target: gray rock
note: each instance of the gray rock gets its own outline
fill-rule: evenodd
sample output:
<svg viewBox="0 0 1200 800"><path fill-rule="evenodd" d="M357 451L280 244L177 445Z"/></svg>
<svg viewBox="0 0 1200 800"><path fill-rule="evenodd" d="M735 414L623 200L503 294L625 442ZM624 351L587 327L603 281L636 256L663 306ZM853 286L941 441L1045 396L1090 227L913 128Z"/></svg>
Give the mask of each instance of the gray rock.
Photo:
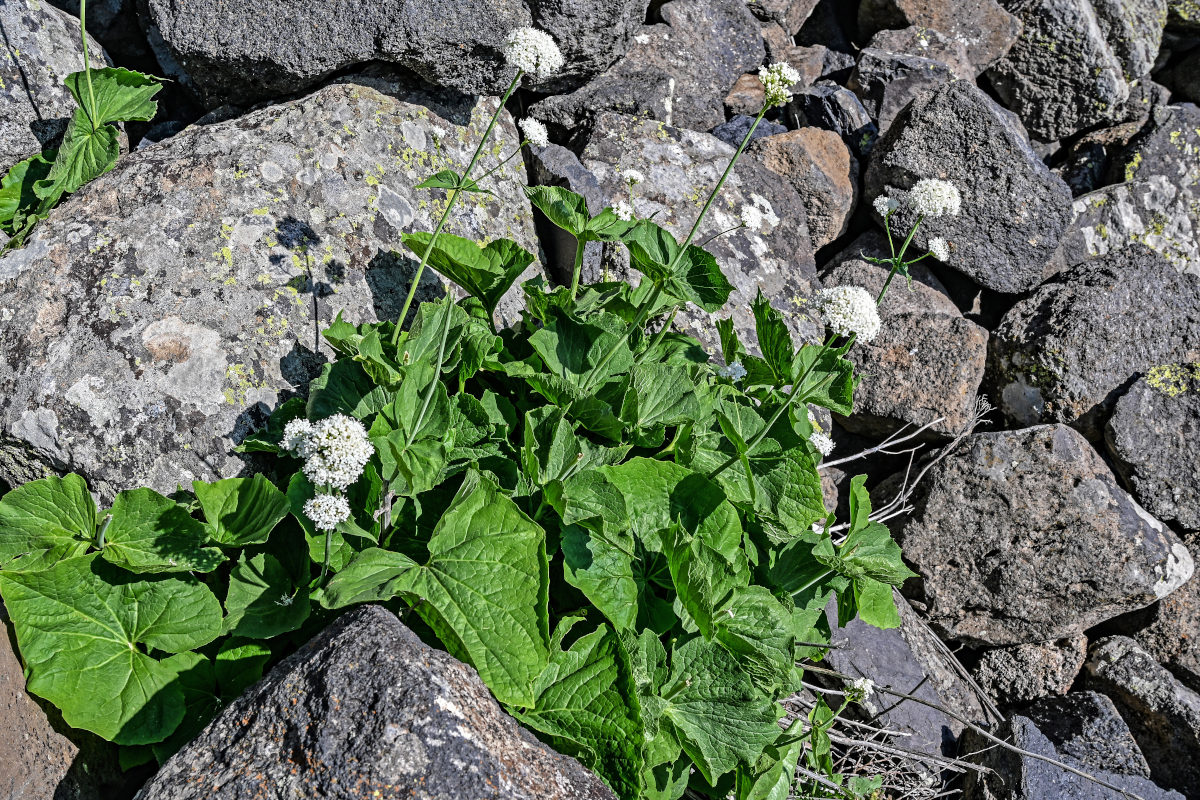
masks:
<svg viewBox="0 0 1200 800"><path fill-rule="evenodd" d="M838 134L857 157L863 158L870 153L878 136L878 128L858 97L850 90L828 81L823 81L795 93L788 106L789 112L794 113L799 125L821 128Z"/></svg>
<svg viewBox="0 0 1200 800"><path fill-rule="evenodd" d="M1151 770L1151 777L1160 785L1177 790L1192 798L1200 792L1200 694L1184 686L1131 639L1114 635L1094 643L1087 665L1089 688L1102 692L1111 698L1138 742Z"/></svg>
<svg viewBox="0 0 1200 800"><path fill-rule="evenodd" d="M87 32L100 42L114 62L131 69L154 72L158 69L154 62L154 57L138 18L137 0L91 0L87 5ZM78 17L81 0L50 0L50 4L74 17ZM78 42L78 33L75 38Z"/></svg>
<svg viewBox="0 0 1200 800"><path fill-rule="evenodd" d="M676 318L675 325L700 339L712 353L719 349L714 319L731 314L743 342L756 342L750 304L759 289L780 309L796 337L811 342L821 331L802 310L815 285L814 248L808 231L804 201L786 181L751 158L741 158L695 237L697 243L739 225L743 206L757 207L763 218L759 231L741 227L706 244L735 288L725 309L712 316L697 308L683 309ZM612 202L629 195L622 172L632 167L644 174L646 181L633 187L633 206L639 217L651 217L682 241L735 149L712 135L672 127L619 114L607 113L598 116L594 132L582 156L583 165L593 173ZM603 265L584 262L584 281L600 280L607 268L610 279L638 282L641 276L629 268L623 247L609 245Z"/></svg>
<svg viewBox="0 0 1200 800"><path fill-rule="evenodd" d="M857 202L859 170L857 161L837 134L817 128L802 128L757 140L750 146L749 155L762 163L770 170L786 178L804 201L810 234L815 248L824 247L845 233Z"/></svg>
<svg viewBox="0 0 1200 800"><path fill-rule="evenodd" d="M1150 769L1135 739L1110 698L1094 691L1078 691L1055 697L1045 697L1028 707L1024 712L1036 725L1039 731L1049 739L1061 756L1087 767L1104 769L1117 774L1150 777Z"/></svg>
<svg viewBox="0 0 1200 800"><path fill-rule="evenodd" d="M801 28L817 4L817 0L747 0L747 4L756 17L764 21L774 22L780 25L789 35L794 36Z"/></svg>
<svg viewBox="0 0 1200 800"><path fill-rule="evenodd" d="M169 493L180 482L236 474L245 465L229 451L282 399L304 389L330 354L317 333L340 310L353 323L397 316L416 262L394 252L404 231L431 230L444 200L440 192L412 188L439 168L463 169L498 100L448 98L376 80L333 85L303 99L263 109L233 121L190 128L160 144L132 154L55 210L20 250L0 256L0 479L16 485L55 469L81 472L103 495L145 484ZM497 196L473 195L452 214L449 232L478 239L507 236L536 252L531 213L522 191L524 168L510 161L491 184ZM481 166L489 168L518 144L515 126L504 114ZM428 299L445 293L430 271L417 298ZM514 320L519 288L502 304L501 320Z"/></svg>
<svg viewBox="0 0 1200 800"><path fill-rule="evenodd" d="M924 249L932 236L946 237L953 253L947 264L986 288L1006 293L1025 292L1038 284L1070 218L1071 191L1061 179L1051 173L1030 147L1017 123L983 92L967 81L958 81L918 96L896 119L888 133L877 144L866 174L866 196L872 199L883 193L902 201L906 191L922 178L938 178L955 183L963 198L960 216L924 220L913 242ZM895 231L907 231L915 221L915 213L903 203L892 218Z"/></svg>
<svg viewBox="0 0 1200 800"><path fill-rule="evenodd" d="M174 76L187 82L210 108L225 103L243 104L306 90L338 70L371 61L391 62L413 71L432 84L470 93L501 93L515 72L503 62L503 44L509 30L535 24L555 37L567 60L561 74L536 85L547 90L576 86L600 73L620 57L644 19L648 0L436 0L424 4L395 0L367 5L341 0L314 3L295 0L269 0L251 5L202 0L184 5L167 0L146 0L153 41L157 38L181 74Z"/></svg>
<svg viewBox="0 0 1200 800"><path fill-rule="evenodd" d="M992 733L1022 749L1047 758L1060 760L1122 790L1114 791L1053 764L996 746L993 742L970 731L964 738L964 747L975 753L971 760L991 769L991 773L967 772L964 782L963 800L1124 800L1130 792L1144 800L1184 800L1184 796L1176 792L1163 789L1144 777L1114 773L1101 766L1079 765L1058 752L1051 741L1027 717L1016 715Z"/></svg>
<svg viewBox="0 0 1200 800"><path fill-rule="evenodd" d="M1105 440L1118 472L1134 496L1155 516L1190 530L1200 530L1200 449L1194 445L1200 441L1200 365L1163 365L1139 380L1118 400L1105 430Z"/></svg>
<svg viewBox="0 0 1200 800"><path fill-rule="evenodd" d="M763 106L765 99L765 91L762 83L757 75L748 73L738 78L733 87L726 96L724 100L724 105L727 112L736 116L749 116L753 118Z"/></svg>
<svg viewBox="0 0 1200 800"><path fill-rule="evenodd" d="M4 57L0 59L0 176L14 164L37 153L59 140L76 105L63 83L65 76L84 68L78 20L59 10L36 0L8 0L0 5L0 25L4 38ZM99 68L109 65L103 48L93 39L89 39L89 50L92 66Z"/></svg>
<svg viewBox="0 0 1200 800"><path fill-rule="evenodd" d="M855 64L855 58L849 54L840 52L819 44L810 46L791 46L780 60L786 61L802 75L801 86L811 86L821 80L828 80L841 84L847 79Z"/></svg>
<svg viewBox="0 0 1200 800"><path fill-rule="evenodd" d="M1200 361L1200 276L1177 273L1163 257L1139 245L1114 252L1102 259L1072 268L1013 306L992 334L986 385L1004 414L1015 423L1062 422L1072 424L1092 439L1100 438L1105 420L1121 390L1141 374L1163 364Z"/></svg>
<svg viewBox="0 0 1200 800"><path fill-rule="evenodd" d="M972 643L1005 646L1077 636L1087 628L1167 596L1191 577L1195 564L1180 539L1142 509L1119 486L1103 460L1080 434L1065 425L1044 425L1023 430L972 434L958 449L928 472L911 500L915 509L897 532L906 559L922 578L909 584L910 596L923 604L926 618L949 638Z"/></svg>
<svg viewBox="0 0 1200 800"><path fill-rule="evenodd" d="M1054 157L1055 165L1052 170L1066 182L1076 197L1107 187L1111 182L1108 178L1114 159L1118 158L1144 123L1144 119L1131 121L1085 133L1073 141ZM1064 235L1056 259L1065 262L1067 249L1078 249L1081 227L1079 223L1085 211L1091 207L1091 203L1081 203L1077 200L1073 205L1073 216L1072 224ZM1079 256L1072 256L1072 265L1087 259L1093 254L1085 252ZM1095 197L1109 197L1105 192ZM1098 204L1097 209L1102 208L1104 204Z"/></svg>
<svg viewBox="0 0 1200 800"><path fill-rule="evenodd" d="M736 149L745 137L753 122L753 117L745 115L737 115L730 120L713 128L711 133L718 138ZM763 119L755 130L751 141L784 133L789 129L784 126L767 119Z"/></svg>
<svg viewBox="0 0 1200 800"><path fill-rule="evenodd" d="M1090 0L1106 40L1121 63L1128 81L1148 75L1153 67L1160 48L1167 16L1169 0Z"/></svg>
<svg viewBox="0 0 1200 800"><path fill-rule="evenodd" d="M891 52L874 48L866 48L861 53L856 67L849 80L848 87L857 94L876 123L882 136L889 129L897 114L919 94L951 82L955 78L949 66L931 58Z"/></svg>
<svg viewBox="0 0 1200 800"><path fill-rule="evenodd" d="M1015 42L1021 31L1021 22L995 0L861 0L858 16L860 31L866 37L884 28L900 29L911 26L933 29L962 42L966 48L968 57L977 70L982 70L1003 56Z"/></svg>
<svg viewBox="0 0 1200 800"><path fill-rule="evenodd" d="M912 26L897 30L880 30L871 39L866 49L876 49L891 53L915 56L934 60L948 66L956 77L966 80L974 80L979 71L969 59L966 46L962 40L947 36L936 29Z"/></svg>
<svg viewBox="0 0 1200 800"><path fill-rule="evenodd" d="M1178 30L1193 32L1200 31L1200 0L1168 0L1169 14L1168 25Z"/></svg>
<svg viewBox="0 0 1200 800"><path fill-rule="evenodd" d="M741 0L673 0L659 9L664 23L644 26L634 37L626 55L600 76L573 93L549 97L531 106L530 115L566 130L589 125L601 111L614 111L705 132L725 120L723 100L740 75L759 69L765 54L758 22Z"/></svg>
<svg viewBox="0 0 1200 800"><path fill-rule="evenodd" d="M223 800L290 800L299 796L340 800L401 795L426 800L440 798L513 798L521 800L616 800L604 783L573 759L553 752L503 712L473 669L445 653L426 646L390 612L376 605L350 610L225 709L198 737L169 759L138 795L138 800L197 800L218 796Z"/></svg>
<svg viewBox="0 0 1200 800"><path fill-rule="evenodd" d="M987 650L973 671L974 679L996 703L1016 704L1067 692L1082 667L1087 655L1087 638L1081 635L1051 642L1022 644Z"/></svg>
<svg viewBox="0 0 1200 800"><path fill-rule="evenodd" d="M1160 663L1167 667L1186 685L1200 692L1200 589L1200 580L1193 578L1177 591L1148 609L1134 616L1141 617L1131 636ZM1184 540L1194 558L1200 557L1200 531L1184 535Z"/></svg>

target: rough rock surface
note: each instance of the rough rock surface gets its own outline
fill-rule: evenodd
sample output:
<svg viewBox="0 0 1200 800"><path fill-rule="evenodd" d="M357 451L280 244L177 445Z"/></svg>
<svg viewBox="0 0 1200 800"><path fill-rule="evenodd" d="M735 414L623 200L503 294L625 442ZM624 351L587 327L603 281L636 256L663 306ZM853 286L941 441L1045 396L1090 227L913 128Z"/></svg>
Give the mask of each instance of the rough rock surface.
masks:
<svg viewBox="0 0 1200 800"><path fill-rule="evenodd" d="M753 123L753 118L746 115L738 114L728 121L713 128L711 132L716 137L729 144L736 149L742 142ZM763 118L755 129L751 141L785 132L789 130L784 126Z"/></svg>
<svg viewBox="0 0 1200 800"><path fill-rule="evenodd" d="M1102 459L1081 435L1065 425L1044 425L1022 430L972 434L959 449L931 469L913 497L914 510L897 532L906 559L922 578L907 585L906 594L923 604L926 617L951 639L992 645L1013 645L1075 636L1095 624L1149 604L1179 588L1193 574L1194 562L1181 540L1144 511L1121 489Z"/></svg>
<svg viewBox="0 0 1200 800"><path fill-rule="evenodd" d="M1094 691L1078 691L1055 697L1044 697L1026 709L1024 713L1053 744L1060 754L1081 764L1098 766L1117 774L1150 777L1150 769L1135 739L1110 698Z"/></svg>
<svg viewBox="0 0 1200 800"><path fill-rule="evenodd" d="M658 120L667 124L705 132L725 120L724 99L740 75L757 70L765 55L759 24L742 0L673 0L659 9L664 23L640 27L624 57L596 79L570 94L549 97L531 106L530 114L567 131L582 123L591 123L600 112L613 111Z"/></svg>
<svg viewBox="0 0 1200 800"><path fill-rule="evenodd" d="M794 36L801 28L817 4L817 0L753 0L748 4L755 16L762 20L777 23L790 36Z"/></svg>
<svg viewBox="0 0 1200 800"><path fill-rule="evenodd" d="M939 439L959 431L970 418L986 364L988 335L985 329L964 318L923 262L910 269L914 280L911 291L902 278L894 280L880 308L883 327L875 340L858 344L847 354L859 373L866 376L855 391L855 414L837 420L842 427L863 436L885 436L908 424L918 428L941 417L946 418L927 430L928 438ZM872 233L859 237L819 272L823 286L859 285L876 295L887 278L887 268L864 261L861 256L887 257L887 244L880 234Z"/></svg>
<svg viewBox="0 0 1200 800"><path fill-rule="evenodd" d="M411 70L435 85L471 93L501 93L515 73L503 60L504 40L510 30L535 24L555 37L567 61L562 73L537 85L546 89L578 84L597 75L619 58L644 19L648 0L438 0L422 3L393 0L370 4L341 0L314 3L295 0L268 0L253 4L228 3L223 0L193 0L185 4L168 0L146 0L153 35L184 72L173 77L186 81L211 109L224 103L242 104L290 94L310 88L329 75L357 64L375 61L390 62Z"/></svg>
<svg viewBox="0 0 1200 800"><path fill-rule="evenodd" d="M726 309L713 316L693 307L679 313L674 324L703 342L713 353L718 349L714 318L731 313L742 341L756 342L750 304L759 289L781 310L796 336L811 341L820 334L816 324L801 311L815 284L814 249L808 233L804 201L785 180L750 158L740 160L696 235L697 243L740 225L740 213L745 205L758 209L762 217L759 229L741 228L713 240L706 245L735 288ZM651 217L683 240L735 149L710 134L694 132L618 114L601 114L582 158L583 165L594 174L612 202L628 195L622 172L633 167L644 174L646 181L632 187L632 204L639 217ZM604 265L584 262L584 281L600 280L607 265L611 278L637 283L641 276L629 268L624 248L607 246Z"/></svg>
<svg viewBox="0 0 1200 800"><path fill-rule="evenodd" d="M1105 418L1123 388L1155 366L1200 361L1200 276L1177 273L1160 255L1136 245L1061 274L1015 305L992 334L986 385L1006 416L1017 423L1064 422L1075 425L1091 439L1099 439Z"/></svg>
<svg viewBox="0 0 1200 800"><path fill-rule="evenodd" d="M1137 740L1150 767L1152 778L1160 785L1178 790L1188 797L1195 797L1200 791L1200 694L1184 686L1132 640L1122 636L1113 636L1094 643L1087 665L1089 688L1102 692L1112 699Z"/></svg>
<svg viewBox="0 0 1200 800"><path fill-rule="evenodd" d="M830 81L821 81L815 85L796 92L788 106L789 112L795 114L799 124L833 131L839 135L855 155L861 158L870 153L878 136L878 128L858 97L851 91Z"/></svg>
<svg viewBox="0 0 1200 800"><path fill-rule="evenodd" d="M856 67L847 86L857 94L883 134L889 129L897 114L919 94L950 82L956 78L948 65L929 57L896 53L874 48L866 48L861 53Z"/></svg>
<svg viewBox="0 0 1200 800"><path fill-rule="evenodd" d="M1200 440L1200 369L1199 365L1168 365L1152 370L1149 376L1139 379L1117 402L1105 430L1106 443L1118 472L1139 502L1157 517L1189 530L1200 531L1200 447L1195 446Z"/></svg>
<svg viewBox="0 0 1200 800"><path fill-rule="evenodd" d="M1200 30L1200 0L1168 0L1169 16L1169 24L1180 29L1194 32Z"/></svg>
<svg viewBox="0 0 1200 800"><path fill-rule="evenodd" d="M1133 81L1149 74L1154 65L1159 52L1168 13L1168 0L1090 0L1095 11L1099 25L1114 53L1120 61L1127 79Z"/></svg>
<svg viewBox="0 0 1200 800"><path fill-rule="evenodd" d="M1031 148L1013 118L984 93L967 81L958 81L917 97L896 119L888 133L877 142L866 176L866 197L873 198L884 193L902 201L905 191L922 178L939 178L956 184L963 198L960 216L924 220L913 242L924 248L932 236L947 238L953 255L947 263L984 287L1006 293L1025 292L1038 284L1070 218L1071 196L1068 186L1048 169ZM916 217L904 204L892 217L897 230L907 231Z"/></svg>
<svg viewBox="0 0 1200 800"><path fill-rule="evenodd" d="M1063 694L1068 691L1083 665L1087 654L1087 640L1084 635L1051 642L1022 644L986 651L973 671L975 681L998 703L1021 703L1050 695Z"/></svg>
<svg viewBox="0 0 1200 800"><path fill-rule="evenodd" d="M615 797L602 781L573 759L554 752L504 714L474 670L445 653L426 646L390 612L376 605L349 611L224 710L197 738L168 761L137 797L141 800L202 800L218 795L223 800L290 800L301 796L344 800L402 796L428 800L439 798L501 798L517 800L609 800Z"/></svg>
<svg viewBox="0 0 1200 800"><path fill-rule="evenodd" d="M378 81L332 85L304 99L263 109L231 122L196 127L123 159L117 168L62 204L20 250L0 256L0 479L15 485L55 469L80 471L102 495L145 484L169 493L180 482L236 474L244 465L229 450L283 398L306 387L329 354L317 333L340 309L355 323L397 316L416 263L393 252L407 230L431 230L444 202L442 193L411 188L441 167L464 168L497 99L453 100ZM534 250L532 215L521 191L523 168L510 162L493 182L497 199L465 201L452 216L451 232L474 238L507 236ZM506 116L482 166L491 167L517 145L516 129ZM431 298L444 292L430 272L418 297Z"/></svg>
<svg viewBox="0 0 1200 800"><path fill-rule="evenodd" d="M1014 43L1021 31L1021 22L995 0L862 0L858 16L860 30L865 37L885 28L896 29L914 26L936 30L962 42L966 48L969 59L979 70L985 68L1005 54Z"/></svg>
<svg viewBox="0 0 1200 800"><path fill-rule="evenodd" d="M66 76L83 68L83 56L77 19L45 3L34 0L5 0L0 6L0 28L3 32L4 48L0 55L0 175L5 174L12 165L39 152L62 136L76 103L62 82ZM109 65L104 51L94 39L89 39L89 50L92 66L99 68Z"/></svg>
<svg viewBox="0 0 1200 800"><path fill-rule="evenodd" d="M950 37L934 29L914 26L901 29L880 30L873 36L865 49L875 49L891 53L915 56L934 60L948 66L956 77L967 80L973 80L979 72L969 59L966 46L961 40Z"/></svg>
<svg viewBox="0 0 1200 800"><path fill-rule="evenodd" d="M1183 683L1196 691L1200 691L1200 579L1193 578L1178 590L1144 611L1135 613L1122 620L1122 627L1131 630L1130 636L1157 661L1170 669ZM1184 534L1184 541L1194 558L1200 557L1200 533Z"/></svg>
<svg viewBox="0 0 1200 800"><path fill-rule="evenodd" d="M749 149L749 156L758 159L770 170L784 177L796 190L805 203L809 231L815 248L820 248L832 242L846 232L857 201L859 169L857 161L837 134L817 128L802 128L757 140Z"/></svg>

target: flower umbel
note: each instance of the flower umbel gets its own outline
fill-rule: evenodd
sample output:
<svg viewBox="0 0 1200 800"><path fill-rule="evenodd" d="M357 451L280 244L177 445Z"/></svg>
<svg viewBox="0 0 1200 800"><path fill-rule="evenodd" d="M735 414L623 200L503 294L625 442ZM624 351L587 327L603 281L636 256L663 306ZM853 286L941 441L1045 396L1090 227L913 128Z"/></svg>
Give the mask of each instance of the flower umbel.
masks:
<svg viewBox="0 0 1200 800"><path fill-rule="evenodd" d="M722 367L718 370L718 374L722 377L728 378L734 381L740 380L747 375L747 371L740 361L735 361L730 364Z"/></svg>
<svg viewBox="0 0 1200 800"><path fill-rule="evenodd" d="M531 145L538 147L545 147L549 145L549 137L547 129L543 123L536 119L532 118L526 118L519 123L522 133Z"/></svg>
<svg viewBox="0 0 1200 800"><path fill-rule="evenodd" d="M833 450L835 445L832 439L826 434L820 431L814 431L809 438L810 444L824 456L828 456Z"/></svg>
<svg viewBox="0 0 1200 800"><path fill-rule="evenodd" d="M951 183L942 180L926 178L917 182L909 192L908 201L911 207L921 215L935 218L943 216L957 216L961 210L961 196L958 189Z"/></svg>
<svg viewBox="0 0 1200 800"><path fill-rule="evenodd" d="M558 72L564 64L564 58L553 38L548 34L534 28L526 27L515 29L509 33L505 45L504 56L507 63L537 78L546 78Z"/></svg>
<svg viewBox="0 0 1200 800"><path fill-rule="evenodd" d="M742 225L752 230L758 231L762 225L764 217L762 211L755 206L745 205L740 212L740 220Z"/></svg>
<svg viewBox="0 0 1200 800"><path fill-rule="evenodd" d="M777 62L759 70L759 78L763 85L765 97L764 102L765 107L770 108L786 104L791 98L790 88L801 81L801 74L790 65L784 62Z"/></svg>
<svg viewBox="0 0 1200 800"><path fill-rule="evenodd" d="M634 210L629 203L623 200L616 203L612 208L614 213L617 218L623 221L632 221Z"/></svg>
<svg viewBox="0 0 1200 800"><path fill-rule="evenodd" d="M874 694L875 688L875 682L869 678L861 677L851 682L849 688L850 692L856 701L861 702L868 700Z"/></svg>
<svg viewBox="0 0 1200 800"><path fill-rule="evenodd" d="M875 300L867 290L857 286L840 286L821 290L814 299L817 311L826 325L835 333L842 336L855 335L864 342L870 342L878 335L881 325Z"/></svg>
<svg viewBox="0 0 1200 800"><path fill-rule="evenodd" d="M877 213L882 217L887 217L887 215L899 207L899 202L885 195L881 195L873 201L873 206Z"/></svg>
<svg viewBox="0 0 1200 800"><path fill-rule="evenodd" d="M365 429L357 419L341 414L337 414L313 424L302 447L306 461L303 468L304 473L313 484L345 489L357 481L374 452Z"/></svg>
<svg viewBox="0 0 1200 800"><path fill-rule="evenodd" d="M297 418L288 422L284 429L282 444L284 448L300 458L306 458L309 454L307 443L313 427L311 422L303 418Z"/></svg>
<svg viewBox="0 0 1200 800"><path fill-rule="evenodd" d="M928 250L934 257L940 261L945 262L950 258L950 250L948 242L943 237L935 237L928 242Z"/></svg>
<svg viewBox="0 0 1200 800"><path fill-rule="evenodd" d="M630 168L625 170L621 173L623 180L630 186L636 185L645 181L645 176L640 171Z"/></svg>
<svg viewBox="0 0 1200 800"><path fill-rule="evenodd" d="M306 502L303 507L303 512L313 523L318 530L328 531L335 529L338 524L349 519L351 514L347 499L340 495L324 494L318 494Z"/></svg>

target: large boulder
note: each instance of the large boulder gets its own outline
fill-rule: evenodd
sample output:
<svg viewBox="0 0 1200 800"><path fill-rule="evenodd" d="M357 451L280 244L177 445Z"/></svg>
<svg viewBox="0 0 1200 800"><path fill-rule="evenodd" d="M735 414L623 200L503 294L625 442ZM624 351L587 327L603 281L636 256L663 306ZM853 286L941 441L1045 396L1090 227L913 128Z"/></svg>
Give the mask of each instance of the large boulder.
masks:
<svg viewBox="0 0 1200 800"><path fill-rule="evenodd" d="M966 81L957 81L920 95L898 115L887 134L876 144L866 176L866 197L872 199L883 193L901 199L905 191L922 178L939 178L954 183L963 197L960 216L924 220L914 239L916 246L925 248L932 237L945 237L952 248L948 264L983 286L1006 294L1027 291L1039 283L1071 215L1071 192L1065 183L1047 168L1030 146L1015 120L977 87ZM906 232L915 221L915 212L903 205L892 217L894 231Z"/></svg>
<svg viewBox="0 0 1200 800"><path fill-rule="evenodd" d="M1150 777L1150 769L1138 744L1110 698L1096 692L1084 690L1059 696L1042 698L1023 711L1053 744L1060 754L1081 764L1102 767L1111 773Z"/></svg>
<svg viewBox="0 0 1200 800"><path fill-rule="evenodd" d="M432 229L445 201L441 191L414 190L414 185L441 168L463 169L498 100L434 95L376 79L328 86L306 98L266 108L229 122L192 128L123 159L114 171L81 190L52 213L20 250L0 256L0 479L15 485L55 470L79 471L104 495L144 484L166 492L187 481L234 475L245 466L230 450L281 400L304 389L331 354L318 333L340 310L354 323L397 317L416 264L399 253L403 232ZM497 196L473 195L456 208L447 231L478 239L508 236L536 253L531 212L521 190L524 169L510 161L491 185ZM517 132L504 114L481 164L489 169L518 145ZM430 271L417 298L432 298L445 292ZM511 319L517 305L506 302L501 319Z"/></svg>
<svg viewBox="0 0 1200 800"><path fill-rule="evenodd" d="M1005 54L1014 43L1021 31L1021 22L995 0L861 0L858 16L859 26L863 35L868 36L881 29L898 29L910 26L933 29L964 43L970 62L980 69L987 67Z"/></svg>
<svg viewBox="0 0 1200 800"><path fill-rule="evenodd" d="M875 49L890 53L910 55L934 60L948 66L956 77L972 81L977 75L978 71L969 59L965 44L960 40L945 35L938 30L916 26L909 26L908 28L880 30L871 39L864 49Z"/></svg>
<svg viewBox="0 0 1200 800"><path fill-rule="evenodd" d="M1167 667L1181 681L1193 690L1200 691L1200 580L1194 577L1177 591L1147 609L1122 619L1120 628L1128 631L1131 637L1158 662ZM1184 541L1194 558L1200 558L1200 532L1184 534Z"/></svg>
<svg viewBox="0 0 1200 800"><path fill-rule="evenodd" d="M920 602L929 621L951 639L990 645L1016 645L1075 636L1094 625L1167 596L1191 577L1195 564L1183 543L1121 490L1102 458L1080 434L1065 425L1044 425L1023 430L972 434L959 448L928 472L911 500L915 508L897 532L906 559L922 578L909 584L912 598Z"/></svg>
<svg viewBox="0 0 1200 800"><path fill-rule="evenodd" d="M567 61L561 73L537 85L544 90L579 84L599 74L621 56L644 19L648 0L436 0L420 3L391 0L380 2L269 0L253 4L228 3L223 0L146 0L153 41L160 45L162 61L181 70L174 76L188 84L210 108L227 103L242 104L304 91L337 71L376 60L396 64L436 85L470 93L500 93L515 73L503 60L504 40L511 29L536 25L555 37Z"/></svg>
<svg viewBox="0 0 1200 800"><path fill-rule="evenodd" d="M349 611L226 708L196 738L171 758L137 796L141 800L285 800L302 797L348 800L379 797L512 799L529 800L616 800L603 782L573 759L554 752L503 712L472 668L422 643L394 614L376 605Z"/></svg>
<svg viewBox="0 0 1200 800"><path fill-rule="evenodd" d="M1012 307L992 334L986 383L1006 417L1017 423L1064 422L1076 426L1091 439L1099 439L1105 419L1124 387L1155 366L1200 361L1200 276L1181 274L1159 255L1140 245L1115 251L1102 259L1076 267L1048 282Z"/></svg>
<svg viewBox="0 0 1200 800"><path fill-rule="evenodd" d="M786 179L804 201L810 235L815 249L829 244L846 232L858 198L859 164L839 136L832 131L806 127L757 139L748 151L750 156Z"/></svg>
<svg viewBox="0 0 1200 800"><path fill-rule="evenodd" d="M35 0L5 0L0 6L0 28L3 32L5 52L0 61L0 177L14 164L37 153L59 140L76 105L62 80L69 74L81 70L84 65L78 20L46 3ZM109 65L104 50L94 39L89 39L89 55L93 67L101 68Z"/></svg>

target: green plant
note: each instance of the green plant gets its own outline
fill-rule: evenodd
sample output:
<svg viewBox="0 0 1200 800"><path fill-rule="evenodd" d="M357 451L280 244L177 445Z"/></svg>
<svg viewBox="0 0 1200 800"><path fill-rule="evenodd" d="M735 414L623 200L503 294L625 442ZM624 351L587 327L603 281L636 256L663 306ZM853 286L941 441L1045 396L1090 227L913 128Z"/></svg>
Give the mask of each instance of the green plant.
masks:
<svg viewBox="0 0 1200 800"><path fill-rule="evenodd" d="M620 243L643 276L641 284L580 284L580 246L569 287L526 281L524 316L515 328L496 331L490 312L534 257L513 241L470 242L438 230L404 237L406 247L468 293L420 305L408 330L391 321L353 326L338 318L324 334L338 356L312 384L308 398L288 400L244 449L275 455L278 486L263 475L193 485L168 499L146 488L123 492L102 513L78 476L42 479L13 490L0 501L0 587L30 672L29 689L59 706L70 724L163 758L187 740L230 698L344 607L367 602L388 604L418 631L475 667L500 703L548 742L594 769L623 798L678 798L687 790L711 797L785 798L800 757L822 769L820 731L831 713L781 731L779 700L800 688L803 659L819 658L831 635L824 609L836 597L840 625L856 617L883 628L899 624L891 588L911 576L885 526L873 521L862 476L851 483L848 530L835 538L816 468L832 443L811 422L811 406L850 415L857 378L845 352L880 327L875 301L855 286L825 291L816 303L833 332L824 344L795 345L782 316L760 295L752 305L759 355L740 342L729 320L718 323L724 367L712 363L698 342L666 324L689 302L715 313L733 290L711 254L691 241L750 137L749 132L682 243L656 223L605 209L592 216L583 198L561 188L531 187L528 198L550 221L579 239ZM471 176L477 157L463 174L441 173L424 184L450 192L483 191ZM874 790L870 780L836 778L837 796L862 796ZM892 262L892 274L905 273L904 247Z"/></svg>
<svg viewBox="0 0 1200 800"><path fill-rule="evenodd" d="M114 167L120 154L118 122L150 121L157 111L157 103L151 99L162 88L157 78L122 68L93 69L90 64L86 28L86 0L80 0L80 29L85 69L67 76L63 81L77 104L59 145L14 165L0 182L0 230L12 237L6 247L20 246L37 222L45 218L61 199Z"/></svg>

